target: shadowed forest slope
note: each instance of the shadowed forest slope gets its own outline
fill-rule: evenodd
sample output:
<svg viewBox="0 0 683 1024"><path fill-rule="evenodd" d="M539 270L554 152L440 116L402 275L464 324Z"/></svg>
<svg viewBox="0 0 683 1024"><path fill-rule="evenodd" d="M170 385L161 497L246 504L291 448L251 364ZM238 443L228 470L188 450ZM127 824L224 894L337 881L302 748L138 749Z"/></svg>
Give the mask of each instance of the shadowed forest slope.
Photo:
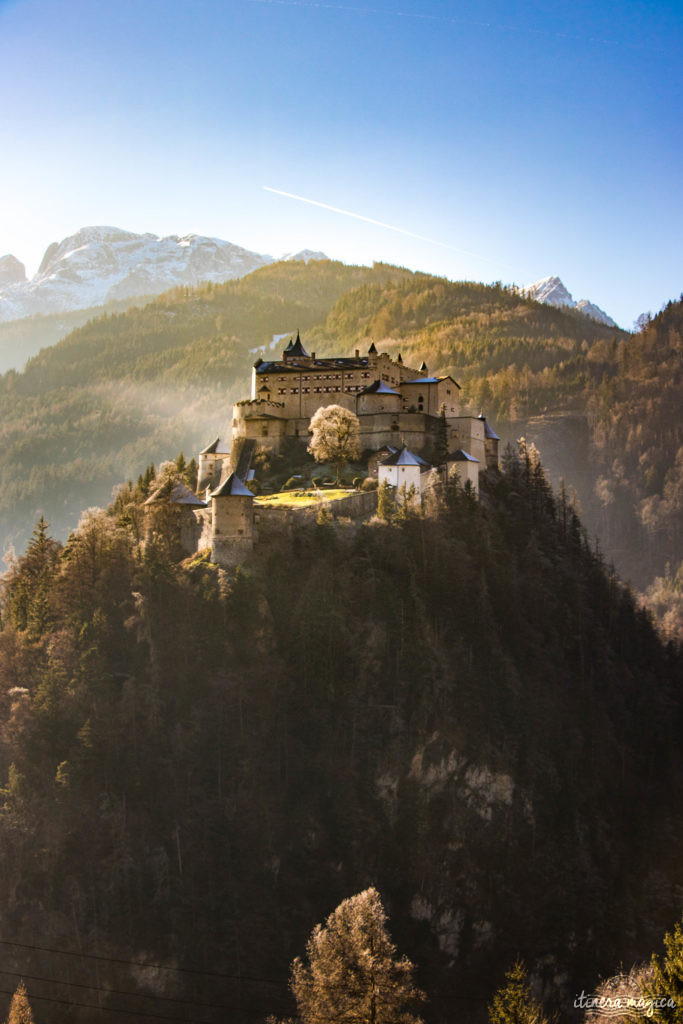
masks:
<svg viewBox="0 0 683 1024"><path fill-rule="evenodd" d="M524 450L488 481L480 504L459 490L449 490L437 515L390 524L314 527L257 552L234 578L199 557L178 564L163 533L143 551L135 536L145 485L126 490L108 513L90 512L62 550L40 527L4 582L0 639L0 776L5 780L0 815L0 905L5 933L19 943L162 964L211 974L149 971L101 960L97 985L150 996L100 994L105 1005L165 1013L160 996L204 1005L201 1020L249 1019L289 1011L288 966L315 925L347 896L375 884L387 901L395 941L419 966L419 984L428 993L427 1021L480 1020L504 969L521 954L567 1009L569 997L621 963L647 956L681 911L681 659L677 648L662 646L649 620L593 551L567 499L554 497L533 454ZM93 985L93 963L27 949L13 948L6 970ZM30 997L54 998L55 986L35 984ZM55 1022L65 1019L59 1006L36 1002Z"/></svg>

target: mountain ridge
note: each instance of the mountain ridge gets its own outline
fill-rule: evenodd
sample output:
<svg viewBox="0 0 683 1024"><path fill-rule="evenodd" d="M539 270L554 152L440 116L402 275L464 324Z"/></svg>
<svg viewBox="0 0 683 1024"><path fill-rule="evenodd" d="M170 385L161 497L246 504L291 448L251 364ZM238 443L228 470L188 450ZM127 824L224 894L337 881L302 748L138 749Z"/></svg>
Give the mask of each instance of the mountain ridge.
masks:
<svg viewBox="0 0 683 1024"><path fill-rule="evenodd" d="M70 312L143 296L155 296L178 286L194 286L206 282L219 283L244 276L257 268L277 261L276 257L255 252L219 238L194 234L159 236L149 233L140 234L112 226L97 225L82 228L73 234L48 246L36 274L27 281L24 265L13 254L0 257L0 322L10 322L30 316ZM323 253L306 249L286 254L283 259L306 262L326 258Z"/></svg>
<svg viewBox="0 0 683 1024"><path fill-rule="evenodd" d="M552 275L525 286L519 289L520 294L545 304L576 309L595 320L608 326L618 327L617 323L597 305L587 299L574 300L572 295L558 276Z"/></svg>

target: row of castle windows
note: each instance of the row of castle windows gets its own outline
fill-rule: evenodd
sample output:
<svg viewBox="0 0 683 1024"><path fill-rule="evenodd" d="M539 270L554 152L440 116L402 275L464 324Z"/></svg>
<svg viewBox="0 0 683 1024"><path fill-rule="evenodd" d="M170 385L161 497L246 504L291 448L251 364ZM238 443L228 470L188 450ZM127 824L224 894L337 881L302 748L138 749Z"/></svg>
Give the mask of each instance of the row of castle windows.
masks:
<svg viewBox="0 0 683 1024"><path fill-rule="evenodd" d="M315 387L313 389L314 393L338 393L343 389L338 384L337 386ZM352 393L362 390L363 385L349 385L344 387L345 393ZM278 395L284 396L288 393L286 388L278 388ZM311 390L310 387L301 387L301 394L309 394ZM291 388L288 394L295 395L299 395L299 388Z"/></svg>
<svg viewBox="0 0 683 1024"><path fill-rule="evenodd" d="M337 381L343 378L341 374L315 374L312 379L316 381L323 380ZM312 380L308 374L301 377L302 382L306 383ZM342 375L348 380L353 380L354 376L352 372ZM369 379L370 375L367 371L360 374L361 379ZM283 376L277 378L278 383L286 383L288 378ZM269 381L268 377L263 378L265 384L268 385Z"/></svg>

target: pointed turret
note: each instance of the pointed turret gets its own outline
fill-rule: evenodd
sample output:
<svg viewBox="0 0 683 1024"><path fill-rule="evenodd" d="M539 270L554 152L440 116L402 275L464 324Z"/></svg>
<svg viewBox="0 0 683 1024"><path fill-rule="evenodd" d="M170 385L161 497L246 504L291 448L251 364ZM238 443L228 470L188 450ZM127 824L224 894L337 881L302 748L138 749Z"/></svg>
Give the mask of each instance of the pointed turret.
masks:
<svg viewBox="0 0 683 1024"><path fill-rule="evenodd" d="M422 362L419 368L419 371L424 373L428 373L428 369L427 365L425 361L422 361Z"/></svg>
<svg viewBox="0 0 683 1024"><path fill-rule="evenodd" d="M371 344L370 348L368 350L368 355L377 355L377 349L375 345L374 340Z"/></svg>
<svg viewBox="0 0 683 1024"><path fill-rule="evenodd" d="M249 490L238 476L233 471L217 489L211 492L210 498L223 497L247 497L253 499L253 493Z"/></svg>
<svg viewBox="0 0 683 1024"><path fill-rule="evenodd" d="M305 350L301 342L299 331L297 331L296 339L293 343L291 340L285 351L285 356L290 357L309 358L308 354Z"/></svg>

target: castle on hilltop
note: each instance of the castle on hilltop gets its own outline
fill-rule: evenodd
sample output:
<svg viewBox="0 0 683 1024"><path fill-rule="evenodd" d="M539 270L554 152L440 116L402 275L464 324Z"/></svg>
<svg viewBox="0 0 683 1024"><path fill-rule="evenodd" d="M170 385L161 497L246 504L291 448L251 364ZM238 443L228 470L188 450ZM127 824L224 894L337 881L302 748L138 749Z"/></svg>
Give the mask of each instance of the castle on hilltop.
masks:
<svg viewBox="0 0 683 1024"><path fill-rule="evenodd" d="M278 452L287 438L307 440L310 419L320 406L336 404L353 411L359 417L361 447L375 452L386 445L398 447L404 442L410 449L423 450L435 440L442 409L446 417L449 449L465 446L482 465L486 465L486 421L460 414L459 385L451 376L431 376L424 361L418 369L404 365L400 353L395 361L386 353L378 353L374 342L363 357L358 349L352 357L317 357L306 352L297 332L296 340L290 340L278 361L257 360L252 371L251 397L238 402L233 406L232 437L253 439L259 446Z"/></svg>
<svg viewBox="0 0 683 1024"><path fill-rule="evenodd" d="M400 353L395 360L372 344L364 357L358 349L352 357L318 357L305 351L298 331L295 339L290 339L279 360L257 360L252 369L251 397L234 403L232 417L232 443L226 446L218 438L200 453L196 495L182 485L153 494L147 503L151 513L162 503L174 505L181 520L181 547L188 553L210 547L213 560L226 565L236 565L251 549L259 533L258 523L291 520L291 512L262 506L254 508L254 493L247 485L253 476L252 459L259 450L276 454L300 445L303 451L308 444L310 420L321 406L339 405L355 413L359 420L360 444L368 461L368 475L399 489L405 484L417 498L444 476L457 476L478 492L479 472L498 467L498 436L482 416L461 415L458 383L450 376L431 376L424 361L417 370L404 364ZM377 493L358 493L334 504L342 516L367 515Z"/></svg>

